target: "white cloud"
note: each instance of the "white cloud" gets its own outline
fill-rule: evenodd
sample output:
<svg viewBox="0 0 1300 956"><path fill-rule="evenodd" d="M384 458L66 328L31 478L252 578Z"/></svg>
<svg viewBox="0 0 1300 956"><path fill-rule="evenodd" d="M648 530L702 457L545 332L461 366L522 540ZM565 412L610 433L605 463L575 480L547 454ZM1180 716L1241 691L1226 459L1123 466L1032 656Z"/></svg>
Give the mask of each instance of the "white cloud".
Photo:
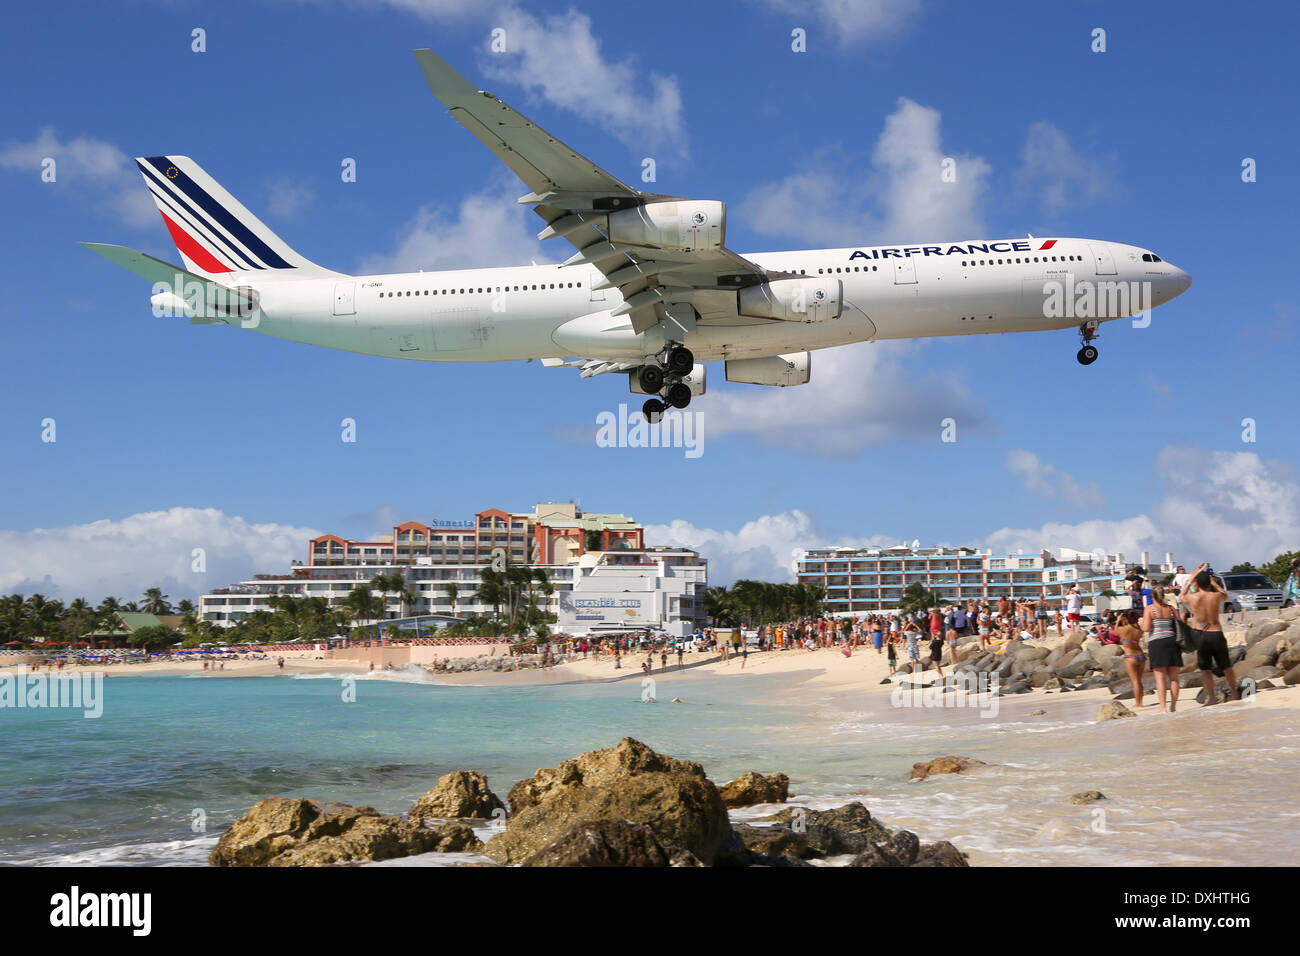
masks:
<svg viewBox="0 0 1300 956"><path fill-rule="evenodd" d="M1034 495L1057 498L1072 506L1101 508L1105 502L1105 496L1100 486L1095 482L1084 485L1068 473L1049 463L1042 461L1035 453L1022 449L1015 449L1007 454L1006 466L1012 473L1020 476L1027 492Z"/></svg>
<svg viewBox="0 0 1300 956"><path fill-rule="evenodd" d="M780 388L744 385L710 393L701 404L706 435L711 440L727 434L746 434L766 443L831 457L851 457L872 444L902 438L920 438L940 442L943 418L955 419L958 436L981 433L989 427L980 398L968 388L963 377L953 369L938 371L909 366L905 358L926 351L924 344L892 341L860 344L816 351L811 355L811 379L808 385Z"/></svg>
<svg viewBox="0 0 1300 956"><path fill-rule="evenodd" d="M285 175L277 178L269 179L265 183L268 195L268 207L275 216L286 219L295 219L316 200L316 192L290 175Z"/></svg>
<svg viewBox="0 0 1300 956"><path fill-rule="evenodd" d="M24 142L13 142L0 149L0 167L31 176L38 183L42 174L42 164L47 158L55 160L54 181L43 185L61 195L93 197L102 209L133 227L153 226L158 222L158 215L133 158L108 142L85 136L61 141L52 127L43 127L34 139Z"/></svg>
<svg viewBox="0 0 1300 956"><path fill-rule="evenodd" d="M1082 155L1073 147L1065 132L1048 121L1040 121L1030 125L1021 154L1021 165L1015 176L1022 187L1035 193L1046 212L1055 213L1069 206L1082 205L1112 196L1115 188L1113 180L1114 156Z"/></svg>
<svg viewBox="0 0 1300 956"><path fill-rule="evenodd" d="M158 586L175 601L244 579L254 572L286 572L292 560L304 558L307 541L321 533L312 529L272 523L254 524L212 508L175 507L167 510L135 514L120 520L100 520L86 524L27 531L0 531L0 592L39 592L68 601L81 595L96 603L107 595L135 601L147 587ZM194 548L203 548L207 573L192 572Z"/></svg>
<svg viewBox="0 0 1300 956"><path fill-rule="evenodd" d="M826 538L816 532L809 515L797 509L775 514L762 516L745 524L736 532L699 527L681 518L665 525L648 524L644 529L647 545L688 547L699 551L709 561L709 586L728 585L745 578L772 581L794 581L793 564L799 550L828 545ZM866 540L831 542L836 544L866 547L886 547L899 543L897 539L877 536Z"/></svg>
<svg viewBox="0 0 1300 956"><path fill-rule="evenodd" d="M521 189L496 186L465 197L452 215L445 207L424 206L399 230L396 247L391 253L366 257L359 266L360 274L375 274L437 269L475 268L502 265L524 265L531 261L550 262L535 234L545 225L531 210L514 201Z"/></svg>
<svg viewBox="0 0 1300 956"><path fill-rule="evenodd" d="M843 47L854 43L869 43L894 37L914 22L922 7L920 0L758 0L764 5L778 12L802 18L811 15L823 24L834 41Z"/></svg>
<svg viewBox="0 0 1300 956"><path fill-rule="evenodd" d="M1221 568L1243 561L1258 563L1295 548L1300 536L1300 487L1289 464L1265 460L1253 452L1210 451L1184 446L1168 446L1155 459L1154 472L1165 484L1165 495L1151 505L1150 513L1117 520L1091 520L1076 524L1050 523L1034 529L1003 528L990 534L983 544L998 550L1070 547L1085 551L1100 549L1135 554L1145 549L1160 557L1169 550L1186 566L1206 560Z"/></svg>
<svg viewBox="0 0 1300 956"><path fill-rule="evenodd" d="M742 202L740 215L756 232L796 238L819 247L877 242L903 243L979 237L985 230L981 208L992 168L985 159L944 149L941 137L941 113L901 97L896 110L888 116L875 146L869 169L844 156L840 146L818 152L789 177L757 187ZM944 160L952 158L955 181L944 181Z"/></svg>
<svg viewBox="0 0 1300 956"><path fill-rule="evenodd" d="M1300 485L1289 465L1263 460L1255 453L1212 451L1172 445L1158 454L1153 470L1165 482L1165 493L1145 514L1119 519L1092 519L1078 523L1050 522L1036 528L1000 528L980 540L959 542L1003 553L1069 548L1084 551L1121 552L1135 561L1142 551L1150 551L1153 563L1162 560L1167 550L1189 568L1205 559L1221 569L1242 561L1261 563L1296 547L1300 537ZM818 547L884 548L907 542L888 535L830 537L818 532L807 513L793 510L756 518L735 531L701 527L684 520L645 526L647 544L684 546L699 550L709 562L710 585L729 585L741 577L781 582L793 580L791 565L797 550Z"/></svg>
<svg viewBox="0 0 1300 956"><path fill-rule="evenodd" d="M494 19L505 32L505 52L488 55L485 68L490 77L519 86L552 104L574 112L608 131L624 144L637 149L655 149L682 156L686 153L682 98L676 77L652 72L642 78L631 59L610 60L605 57L589 16L572 9L563 14L539 17L511 5Z"/></svg>

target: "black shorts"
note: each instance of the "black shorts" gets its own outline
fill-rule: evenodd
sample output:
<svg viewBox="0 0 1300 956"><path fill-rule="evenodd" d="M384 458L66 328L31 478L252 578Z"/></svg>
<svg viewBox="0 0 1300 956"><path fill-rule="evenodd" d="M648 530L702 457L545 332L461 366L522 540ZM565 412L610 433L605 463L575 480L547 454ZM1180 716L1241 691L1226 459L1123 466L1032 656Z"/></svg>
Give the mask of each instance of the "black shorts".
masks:
<svg viewBox="0 0 1300 956"><path fill-rule="evenodd" d="M1200 670L1223 671L1231 666L1230 658L1225 636L1221 631L1199 631L1194 631L1197 647L1197 665Z"/></svg>
<svg viewBox="0 0 1300 956"><path fill-rule="evenodd" d="M961 627L954 629L959 637L967 637L970 633L970 629L969 625Z"/></svg>
<svg viewBox="0 0 1300 956"><path fill-rule="evenodd" d="M1182 653L1174 637L1152 639L1148 640L1149 663L1152 668L1181 668L1183 664Z"/></svg>

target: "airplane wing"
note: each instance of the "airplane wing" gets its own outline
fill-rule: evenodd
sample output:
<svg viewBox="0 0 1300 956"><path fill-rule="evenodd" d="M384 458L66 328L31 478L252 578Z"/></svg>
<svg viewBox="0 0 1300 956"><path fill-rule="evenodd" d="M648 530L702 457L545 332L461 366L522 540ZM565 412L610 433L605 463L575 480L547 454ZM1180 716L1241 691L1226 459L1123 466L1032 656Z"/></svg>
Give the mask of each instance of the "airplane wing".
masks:
<svg viewBox="0 0 1300 956"><path fill-rule="evenodd" d="M773 279L794 277L793 273L771 273L722 246L688 251L657 248L613 238L608 227L610 214L659 202L691 202L682 198L637 191L573 150L490 93L478 89L430 49L413 51L433 94L448 108L453 116L498 156L532 191L518 201L530 205L547 224L538 239L564 237L579 251L563 265L591 264L605 277L595 288L618 288L625 301L612 314L627 314L637 334L664 320L687 333L698 321L736 316L736 289Z"/></svg>

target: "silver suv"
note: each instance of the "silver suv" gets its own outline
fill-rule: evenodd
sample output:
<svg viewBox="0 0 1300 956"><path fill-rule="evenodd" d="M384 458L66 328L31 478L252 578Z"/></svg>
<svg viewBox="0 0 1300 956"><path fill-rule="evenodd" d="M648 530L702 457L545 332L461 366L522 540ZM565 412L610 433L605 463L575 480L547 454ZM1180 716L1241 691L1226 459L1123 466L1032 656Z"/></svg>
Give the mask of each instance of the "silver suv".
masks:
<svg viewBox="0 0 1300 956"><path fill-rule="evenodd" d="M1256 572L1226 572L1218 575L1228 596L1223 606L1224 611L1231 612L1268 608L1280 608L1284 606L1285 600L1284 592L1263 574Z"/></svg>

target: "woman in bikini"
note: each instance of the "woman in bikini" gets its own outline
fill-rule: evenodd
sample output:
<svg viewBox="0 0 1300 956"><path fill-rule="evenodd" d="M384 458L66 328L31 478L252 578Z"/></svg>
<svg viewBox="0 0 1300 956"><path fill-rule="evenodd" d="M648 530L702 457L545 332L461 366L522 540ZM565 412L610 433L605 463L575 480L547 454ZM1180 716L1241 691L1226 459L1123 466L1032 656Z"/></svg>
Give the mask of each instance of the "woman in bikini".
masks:
<svg viewBox="0 0 1300 956"><path fill-rule="evenodd" d="M1156 691L1162 713L1175 712L1179 693L1179 673L1183 664L1182 654L1175 635L1175 619L1184 620L1182 613L1166 604L1164 590L1158 586L1153 589L1153 602L1144 609L1140 622L1141 630L1148 632L1148 646L1150 657L1150 665L1155 675ZM1166 694L1168 690L1170 700L1166 706Z"/></svg>
<svg viewBox="0 0 1300 956"><path fill-rule="evenodd" d="M1143 677L1146 665L1146 655L1142 649L1142 631L1138 626L1138 615L1136 611L1126 610L1119 616L1119 624L1114 629L1123 648L1125 666L1133 688L1135 707L1141 708L1144 694Z"/></svg>

